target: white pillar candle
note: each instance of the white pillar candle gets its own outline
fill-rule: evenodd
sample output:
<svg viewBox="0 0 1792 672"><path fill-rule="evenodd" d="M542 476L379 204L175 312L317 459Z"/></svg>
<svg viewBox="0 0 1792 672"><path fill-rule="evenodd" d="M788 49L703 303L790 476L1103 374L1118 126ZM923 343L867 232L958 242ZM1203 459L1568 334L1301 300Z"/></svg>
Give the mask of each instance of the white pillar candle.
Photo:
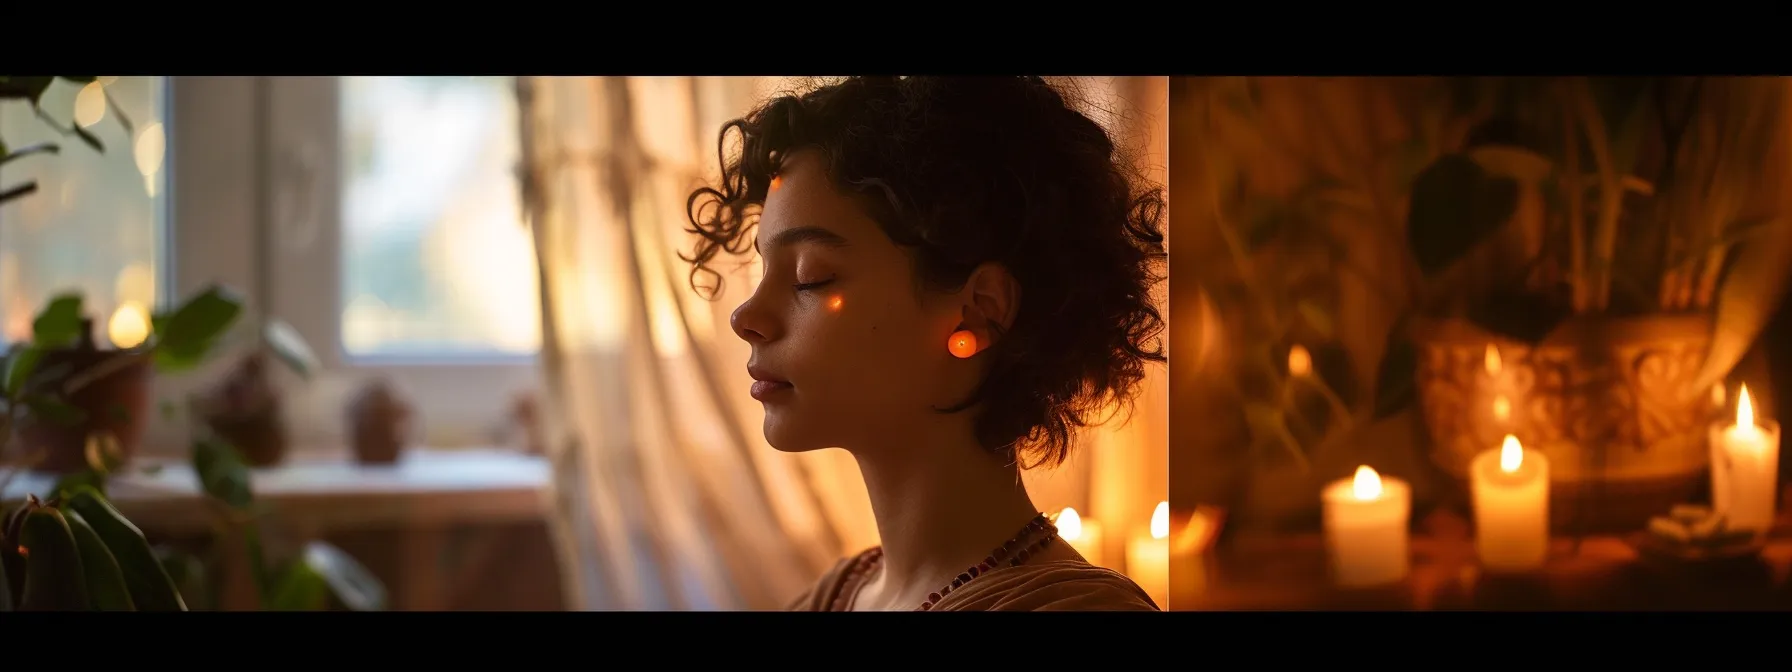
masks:
<svg viewBox="0 0 1792 672"><path fill-rule="evenodd" d="M1127 570L1129 577L1147 593L1160 609L1167 609L1169 586L1169 518L1168 501L1163 501L1156 507L1150 521L1149 534L1136 537L1130 540L1127 549Z"/></svg>
<svg viewBox="0 0 1792 672"><path fill-rule="evenodd" d="M1763 534L1770 529L1776 516L1780 428L1777 422L1756 419L1747 387L1743 385L1740 391L1735 423L1726 426L1721 423L1711 429L1710 443L1714 510L1724 516L1725 528L1733 530L1747 529Z"/></svg>
<svg viewBox="0 0 1792 672"><path fill-rule="evenodd" d="M1381 477L1375 470L1365 465L1358 468L1354 477L1337 481L1326 487L1322 493L1325 538L1334 580L1339 585L1347 587L1365 587L1399 582L1406 577L1410 565L1408 532L1411 504L1411 491L1409 485L1398 479Z"/></svg>
<svg viewBox="0 0 1792 672"><path fill-rule="evenodd" d="M1548 496L1549 492L1548 460L1540 452L1524 449L1514 435L1506 435L1502 447L1483 452L1472 461L1470 470L1477 548L1483 568L1498 572L1516 572L1537 569L1543 565L1547 556L1549 536Z"/></svg>
<svg viewBox="0 0 1792 672"><path fill-rule="evenodd" d="M1102 529L1098 521L1085 519L1072 507L1065 507L1055 521L1059 537L1072 546L1086 560L1093 565L1104 566Z"/></svg>

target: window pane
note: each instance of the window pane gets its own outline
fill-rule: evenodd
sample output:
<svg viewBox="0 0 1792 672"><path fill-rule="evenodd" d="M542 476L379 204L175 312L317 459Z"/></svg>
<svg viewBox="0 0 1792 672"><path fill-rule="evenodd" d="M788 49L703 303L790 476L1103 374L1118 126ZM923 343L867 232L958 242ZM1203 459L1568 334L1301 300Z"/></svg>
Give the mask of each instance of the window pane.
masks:
<svg viewBox="0 0 1792 672"><path fill-rule="evenodd" d="M0 137L12 153L45 142L58 144L60 154L31 156L7 162L0 171L0 191L35 181L38 191L0 206L0 332L8 342L29 339L34 315L54 294L75 290L84 294L88 315L94 319L96 341L124 346L138 345L147 335L147 316L159 298L165 217L165 77L103 77L87 86L56 80L41 98L42 118L25 101L0 100ZM103 144L104 153L95 150L76 136L62 133L77 123ZM129 132L121 122L120 110L132 125Z"/></svg>
<svg viewBox="0 0 1792 672"><path fill-rule="evenodd" d="M522 223L515 169L520 159L513 77L343 77L342 88L344 185L343 200L343 286L342 341L350 356L534 354L540 343L536 263L530 235Z"/></svg>

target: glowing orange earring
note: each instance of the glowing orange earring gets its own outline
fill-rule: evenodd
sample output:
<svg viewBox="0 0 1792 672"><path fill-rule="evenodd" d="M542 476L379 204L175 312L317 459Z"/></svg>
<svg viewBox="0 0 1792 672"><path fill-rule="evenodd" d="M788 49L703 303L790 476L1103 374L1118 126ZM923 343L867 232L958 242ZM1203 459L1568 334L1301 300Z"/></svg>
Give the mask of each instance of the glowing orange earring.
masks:
<svg viewBox="0 0 1792 672"><path fill-rule="evenodd" d="M960 330L955 332L949 337L948 348L953 355L959 358L969 358L978 353L978 341L976 336L971 330Z"/></svg>

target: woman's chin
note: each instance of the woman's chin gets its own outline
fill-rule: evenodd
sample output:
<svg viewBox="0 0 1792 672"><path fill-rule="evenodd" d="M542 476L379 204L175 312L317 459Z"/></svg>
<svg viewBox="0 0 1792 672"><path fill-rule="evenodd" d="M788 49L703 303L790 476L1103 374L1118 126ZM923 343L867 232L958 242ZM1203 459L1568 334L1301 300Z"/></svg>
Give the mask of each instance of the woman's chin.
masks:
<svg viewBox="0 0 1792 672"><path fill-rule="evenodd" d="M783 414L767 411L763 425L763 434L770 446L776 450L787 453L802 453L830 447L826 442L816 441L813 433L799 421Z"/></svg>

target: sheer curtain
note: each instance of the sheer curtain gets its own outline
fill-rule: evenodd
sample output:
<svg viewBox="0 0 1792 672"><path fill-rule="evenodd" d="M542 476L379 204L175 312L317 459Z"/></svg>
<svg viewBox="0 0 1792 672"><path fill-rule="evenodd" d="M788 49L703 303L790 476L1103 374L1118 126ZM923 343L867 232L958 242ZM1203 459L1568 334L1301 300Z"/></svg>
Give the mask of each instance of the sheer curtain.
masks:
<svg viewBox="0 0 1792 672"><path fill-rule="evenodd" d="M708 302L689 290L688 269L675 255L691 246L684 207L693 186L716 178L718 128L790 82L742 77L523 77L518 84L525 154L522 180L541 273L544 383L543 429L555 473L552 522L571 605L578 609L779 609L843 554L878 542L857 467L843 450L784 455L764 444L759 405L747 396L746 345L730 333L726 317L756 282L756 265L744 260L727 276L722 296ZM1043 507L1073 506L1133 522L1146 520L1164 489L1161 395L1143 400L1130 425L1095 430L1090 453L1055 471L1027 475ZM1162 77L1096 81L1095 97L1114 102L1146 92L1145 108L1114 119L1129 137L1161 139L1162 111L1149 108L1149 91L1163 88ZM1144 156L1161 168L1161 148Z"/></svg>

